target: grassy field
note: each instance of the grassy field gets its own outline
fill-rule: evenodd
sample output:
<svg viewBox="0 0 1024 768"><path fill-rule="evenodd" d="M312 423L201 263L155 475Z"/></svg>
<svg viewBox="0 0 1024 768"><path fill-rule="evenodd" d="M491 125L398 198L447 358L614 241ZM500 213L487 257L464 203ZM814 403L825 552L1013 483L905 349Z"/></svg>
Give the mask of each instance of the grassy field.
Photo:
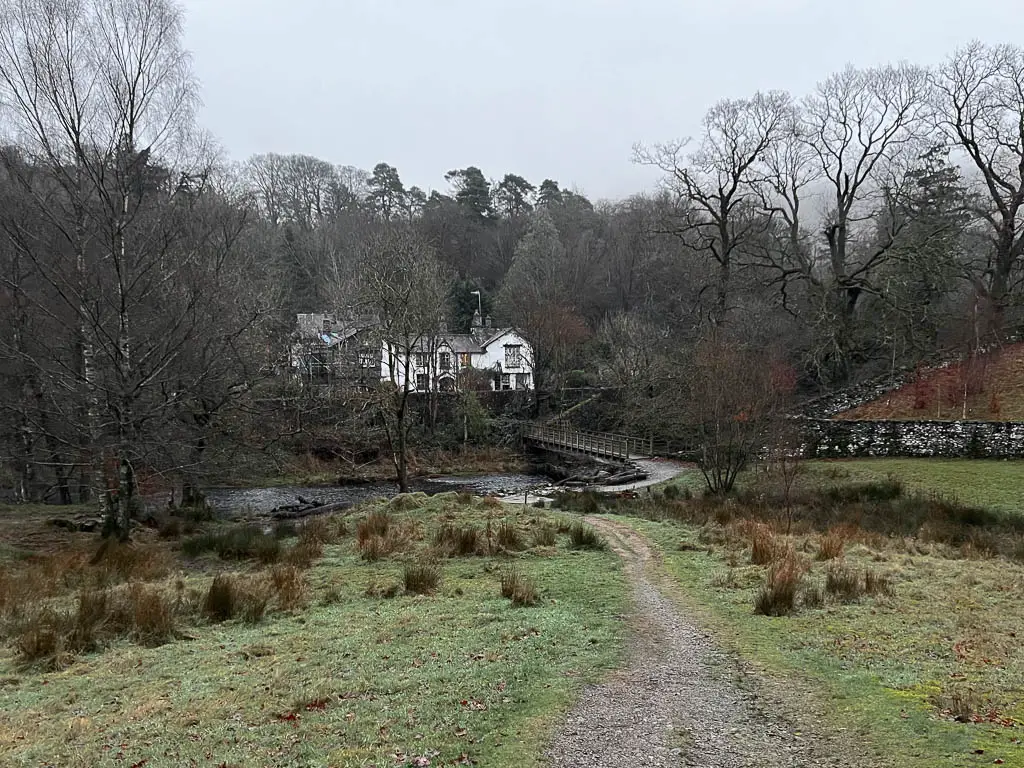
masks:
<svg viewBox="0 0 1024 768"><path fill-rule="evenodd" d="M1020 519L985 514L922 495L891 482L857 482L861 475L853 470L841 480L830 473L806 479L796 498L791 520L772 486L749 484L737 497L723 500L654 498L608 504L659 546L667 568L683 588L683 597L724 643L761 668L784 690L795 681L821 695L834 728L846 731L876 752L883 764L937 767L988 765L1024 766L1024 610L1024 538ZM949 475L937 466L934 477Z"/></svg>
<svg viewBox="0 0 1024 768"><path fill-rule="evenodd" d="M809 462L809 466L814 474L826 480L867 480L882 479L890 475L897 477L910 489L930 493L936 493L959 502L1010 512L1024 514L1024 461L1005 460L933 459L908 459L880 458Z"/></svg>
<svg viewBox="0 0 1024 768"><path fill-rule="evenodd" d="M177 523L155 533L97 560L95 539L50 542L50 553L24 558L24 542L8 540L0 552L0 623L7 638L0 656L0 764L14 766L306 766L537 765L549 731L581 685L616 665L621 649L624 582L617 558L604 550L573 547L582 540L558 515L533 509L512 512L482 500L448 494L428 500L419 494L363 507L346 517L316 522L296 534L285 525L272 536L250 531L240 536L204 526L177 539ZM106 594L105 615L87 625L96 636L95 649L68 653L81 634L88 595ZM234 588L232 619L221 613L224 600L211 600L215 582ZM162 637L147 605L166 605L172 626ZM46 646L46 626L64 628L63 647Z"/></svg>
<svg viewBox="0 0 1024 768"><path fill-rule="evenodd" d="M1011 513L1024 514L1024 460L993 460L910 458L865 458L806 461L805 474L797 478L797 484L811 487L832 484L884 480L888 477L896 477L909 491L938 495L953 501ZM696 468L687 471L671 483L698 495L703 492L706 484ZM756 472L741 475L739 486L743 487L760 482Z"/></svg>

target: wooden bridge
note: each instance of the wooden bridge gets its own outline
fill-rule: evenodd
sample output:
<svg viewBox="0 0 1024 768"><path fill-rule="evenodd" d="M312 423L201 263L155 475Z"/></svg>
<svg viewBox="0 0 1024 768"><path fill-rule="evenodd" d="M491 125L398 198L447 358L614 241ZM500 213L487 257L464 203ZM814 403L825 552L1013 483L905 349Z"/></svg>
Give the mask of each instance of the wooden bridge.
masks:
<svg viewBox="0 0 1024 768"><path fill-rule="evenodd" d="M654 456L654 444L650 438L639 438L617 434L580 431L565 425L557 423L553 425L529 425L522 435L525 443L541 448L583 454L620 461Z"/></svg>

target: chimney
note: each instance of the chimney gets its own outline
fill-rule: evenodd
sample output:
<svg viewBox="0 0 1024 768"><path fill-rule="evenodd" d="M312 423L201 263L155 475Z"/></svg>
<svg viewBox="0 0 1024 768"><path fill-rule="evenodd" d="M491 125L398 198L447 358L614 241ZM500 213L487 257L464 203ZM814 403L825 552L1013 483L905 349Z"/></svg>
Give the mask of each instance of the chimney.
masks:
<svg viewBox="0 0 1024 768"><path fill-rule="evenodd" d="M474 311L471 323L471 330L476 330L482 328L483 324L480 311L478 309Z"/></svg>
<svg viewBox="0 0 1024 768"><path fill-rule="evenodd" d="M487 328L491 328L492 324L492 319L490 315L488 314L485 318L484 323L484 327Z"/></svg>

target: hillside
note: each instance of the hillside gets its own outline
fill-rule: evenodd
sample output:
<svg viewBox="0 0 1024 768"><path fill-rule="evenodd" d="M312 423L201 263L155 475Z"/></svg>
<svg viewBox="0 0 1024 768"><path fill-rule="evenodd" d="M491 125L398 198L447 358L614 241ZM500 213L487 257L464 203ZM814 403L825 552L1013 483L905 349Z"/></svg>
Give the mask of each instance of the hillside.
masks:
<svg viewBox="0 0 1024 768"><path fill-rule="evenodd" d="M1024 421L1024 343L1017 343L975 358L935 368L923 368L914 375L909 383L867 403L835 415L835 419L878 420L937 420Z"/></svg>

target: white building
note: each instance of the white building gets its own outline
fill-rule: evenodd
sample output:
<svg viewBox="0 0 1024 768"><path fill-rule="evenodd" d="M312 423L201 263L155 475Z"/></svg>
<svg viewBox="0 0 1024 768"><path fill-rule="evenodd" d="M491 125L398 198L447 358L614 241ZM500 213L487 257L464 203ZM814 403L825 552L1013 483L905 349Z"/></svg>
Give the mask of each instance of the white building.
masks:
<svg viewBox="0 0 1024 768"><path fill-rule="evenodd" d="M470 333L459 334L442 331L433 335L425 335L406 347L398 349L384 342L381 359L381 378L403 387L406 379L406 354L411 351L411 358L408 362L408 374L415 391L454 391L487 380L491 389L506 390L530 390L534 388L533 347L515 328L491 328L490 319L482 320L479 313L475 311Z"/></svg>
<svg viewBox="0 0 1024 768"><path fill-rule="evenodd" d="M389 381L400 387L404 386L406 375L406 357L409 352L408 371L411 388L417 391L457 391L463 388L487 387L498 390L531 390L535 387L533 346L514 328L492 328L489 317L484 319L475 311L470 333L451 333L442 328L439 332L422 336L403 345L394 345L380 339L377 323L373 318L343 319L327 314L300 314L291 347L291 366L294 373L311 384L354 383L367 385L376 380Z"/></svg>

